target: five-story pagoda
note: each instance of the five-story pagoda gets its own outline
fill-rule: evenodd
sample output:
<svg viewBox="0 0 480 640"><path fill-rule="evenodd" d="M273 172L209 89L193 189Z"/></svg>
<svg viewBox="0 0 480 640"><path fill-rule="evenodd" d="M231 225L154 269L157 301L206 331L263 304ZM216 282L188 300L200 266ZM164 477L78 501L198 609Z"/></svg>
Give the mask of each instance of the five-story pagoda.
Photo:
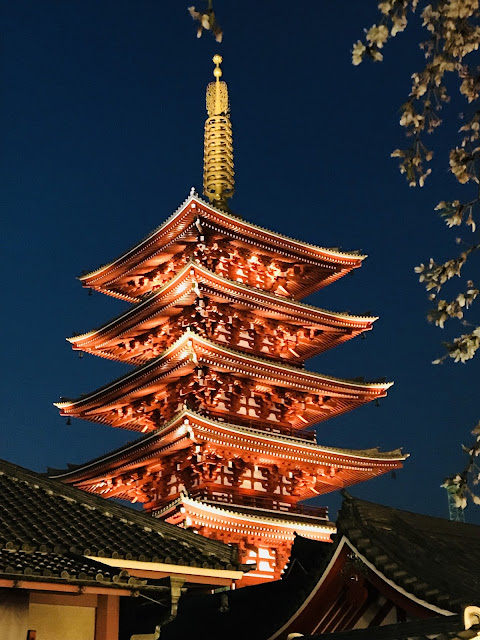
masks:
<svg viewBox="0 0 480 640"><path fill-rule="evenodd" d="M208 85L204 156L204 191L209 204L193 192L172 216L145 239L112 262L80 278L84 286L134 303L130 310L96 330L69 339L74 349L135 365L134 371L82 398L56 403L63 414L143 433L140 439L93 461L50 474L89 492L139 502L153 515L210 537L238 545L242 562L256 562L256 568L245 577L243 584L278 578L286 562L295 533L319 540L328 540L335 527L328 521L326 510L300 505L300 501L363 481L399 467L406 456L399 451L382 453L375 449L356 451L324 447L318 444L312 426L384 396L390 384L338 379L305 370L303 362L309 358L371 329L376 318L329 312L298 301L360 266L365 256L321 248L268 231L231 214L227 203L234 191L232 132L226 82L221 81L220 56L214 56L216 80Z"/></svg>

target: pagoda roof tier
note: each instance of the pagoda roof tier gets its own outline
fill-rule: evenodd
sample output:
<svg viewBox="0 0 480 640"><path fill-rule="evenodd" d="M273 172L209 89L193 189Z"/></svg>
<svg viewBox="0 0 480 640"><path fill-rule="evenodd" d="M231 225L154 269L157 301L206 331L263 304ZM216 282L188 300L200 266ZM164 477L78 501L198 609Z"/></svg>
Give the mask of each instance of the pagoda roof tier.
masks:
<svg viewBox="0 0 480 640"><path fill-rule="evenodd" d="M156 515L172 524L190 528L210 538L229 542L237 545L242 562L253 566L239 584L244 585L279 580L289 556L294 539L299 535L303 537L322 542L331 542L331 536L336 533L336 526L323 518L307 517L297 514L293 517L272 510L236 508L232 505L213 504L190 496L181 496Z"/></svg>
<svg viewBox="0 0 480 640"><path fill-rule="evenodd" d="M175 343L161 355L141 367L92 393L86 395L77 400L66 400L55 404L64 416L72 416L123 428L141 431L154 430L171 418L183 404L211 415L251 423L298 429L306 428L331 417L339 415L385 395L392 383L340 379L245 354L215 343L187 329Z"/></svg>
<svg viewBox="0 0 480 640"><path fill-rule="evenodd" d="M304 499L336 490L367 480L402 466L403 461L408 457L399 450L381 453L378 449L354 450L324 446L296 437L273 433L207 418L190 410L183 410L162 428L114 451L81 465L71 465L65 470L49 470L49 475L93 493L97 493L105 497L117 497L130 500L129 491L130 487L111 480L140 472L138 476L148 482L148 474L155 474L162 466L162 460L177 451L208 443L208 447L221 453L228 451L228 457L262 465L279 465L287 470L299 467L308 468L316 478L314 485L295 500Z"/></svg>
<svg viewBox="0 0 480 640"><path fill-rule="evenodd" d="M272 510L244 508L240 505L236 506L214 504L185 495L178 498L154 515L174 524L179 524L189 518L193 528L198 529L203 528L224 530L247 536L261 537L264 544L271 540L276 542L280 540L293 541L296 535L323 541L331 541L330 536L336 533L336 526L324 518L318 518L296 514L293 518L288 514Z"/></svg>
<svg viewBox="0 0 480 640"><path fill-rule="evenodd" d="M140 303L94 331L68 338L74 348L107 358L124 361L138 365L143 364L172 344L189 325L217 341L223 341L239 349L265 357L270 356L288 360L303 360L333 347L371 329L376 317L370 316L356 316L328 311L295 301L225 278L194 262L189 262L157 291L147 296ZM231 333L232 318L237 325ZM268 320L273 324L268 332Z"/></svg>
<svg viewBox="0 0 480 640"><path fill-rule="evenodd" d="M301 272L291 277L288 283L278 287L276 282L261 286L298 299L318 290L359 267L365 257L357 252L344 252L337 249L328 249L301 242L258 226L208 204L196 195L192 193L170 218L136 245L110 263L80 277L83 285L113 296L134 302L163 283L171 272L178 269L182 258L198 248L205 258L205 240L207 236L213 241L225 239L231 241L233 249L249 253L264 260L270 257L273 261L271 267L277 261L293 269L296 265ZM284 279L289 277L286 273L281 273ZM229 260L231 266L235 263ZM263 266L268 267L264 261Z"/></svg>

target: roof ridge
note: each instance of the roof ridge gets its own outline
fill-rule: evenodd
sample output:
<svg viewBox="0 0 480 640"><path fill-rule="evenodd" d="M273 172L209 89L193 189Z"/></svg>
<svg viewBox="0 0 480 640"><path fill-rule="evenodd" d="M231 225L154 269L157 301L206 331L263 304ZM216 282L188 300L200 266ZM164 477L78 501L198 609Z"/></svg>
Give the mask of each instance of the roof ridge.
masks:
<svg viewBox="0 0 480 640"><path fill-rule="evenodd" d="M446 517L427 514L393 507L354 497L346 491L341 491L344 497L354 508L358 509L363 507L368 509L372 509L386 513L391 513L397 515L404 514L413 516L420 519L430 520L434 520L447 526L451 526L452 528L465 529L469 528L472 532L475 528L480 538L480 525L472 523L453 521ZM370 523L375 522L368 518Z"/></svg>
<svg viewBox="0 0 480 640"><path fill-rule="evenodd" d="M235 506L227 503L216 503L204 502L188 495L186 496L181 496L172 503L178 503L185 500L225 513L225 512L232 515L238 515L239 512L227 507ZM336 525L328 520L322 520L322 524L318 524L314 523L313 525L309 522L301 523L294 523L299 526L306 525L323 527L330 530L331 533L336 532ZM283 524L292 524L292 520L281 520L281 518L270 518L267 516L262 519L274 522L279 522ZM253 519L261 517L249 514L241 513L242 516ZM263 511L270 511L273 513L278 513L279 516L284 515L282 511L269 510L263 509Z"/></svg>
<svg viewBox="0 0 480 640"><path fill-rule="evenodd" d="M292 237L276 232L257 224L249 222L240 216L222 210L215 207L210 203L205 201L198 194L194 194L193 199L214 211L215 213L236 219L240 222L256 229L262 232L274 235L280 238L303 245L307 247L335 254L341 256L360 258L364 259L368 255L360 253L360 251L356 250L349 252L342 251L337 248L332 249L309 243L305 241L296 239Z"/></svg>
<svg viewBox="0 0 480 640"><path fill-rule="evenodd" d="M166 220L145 236L138 242L112 261L104 264L93 270L78 277L79 280L83 281L97 273L112 265L123 256L131 252L140 245L158 232L175 218L189 202L194 199L192 192L174 211Z"/></svg>

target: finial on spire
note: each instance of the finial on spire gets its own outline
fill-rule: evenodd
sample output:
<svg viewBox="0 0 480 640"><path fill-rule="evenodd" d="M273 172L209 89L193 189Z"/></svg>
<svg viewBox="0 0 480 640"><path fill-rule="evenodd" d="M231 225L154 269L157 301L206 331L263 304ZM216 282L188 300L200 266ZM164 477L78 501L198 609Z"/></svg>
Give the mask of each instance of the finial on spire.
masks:
<svg viewBox="0 0 480 640"><path fill-rule="evenodd" d="M208 85L206 95L206 105L208 116L205 125L204 150L204 193L212 203L221 208L228 209L227 200L233 196L234 190L233 147L227 84L220 80L222 73L220 66L223 58L217 54L212 58L215 65L213 73L216 80Z"/></svg>
<svg viewBox="0 0 480 640"><path fill-rule="evenodd" d="M219 66L222 62L223 61L222 57L218 54L214 54L213 61L216 66L213 72L214 77L216 77L218 81L222 74L222 72Z"/></svg>

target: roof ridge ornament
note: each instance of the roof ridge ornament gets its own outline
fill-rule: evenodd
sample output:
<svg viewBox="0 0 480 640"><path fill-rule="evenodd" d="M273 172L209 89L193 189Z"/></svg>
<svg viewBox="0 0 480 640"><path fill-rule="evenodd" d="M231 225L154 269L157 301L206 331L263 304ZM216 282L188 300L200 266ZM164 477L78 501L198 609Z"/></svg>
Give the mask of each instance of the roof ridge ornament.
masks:
<svg viewBox="0 0 480 640"><path fill-rule="evenodd" d="M230 120L230 110L227 84L220 80L222 73L220 66L223 58L217 54L212 58L215 65L213 73L216 80L208 84L206 94L206 106L208 117L205 123L204 144L204 160L203 191L213 205L228 212L228 199L234 195L234 173L232 127Z"/></svg>

